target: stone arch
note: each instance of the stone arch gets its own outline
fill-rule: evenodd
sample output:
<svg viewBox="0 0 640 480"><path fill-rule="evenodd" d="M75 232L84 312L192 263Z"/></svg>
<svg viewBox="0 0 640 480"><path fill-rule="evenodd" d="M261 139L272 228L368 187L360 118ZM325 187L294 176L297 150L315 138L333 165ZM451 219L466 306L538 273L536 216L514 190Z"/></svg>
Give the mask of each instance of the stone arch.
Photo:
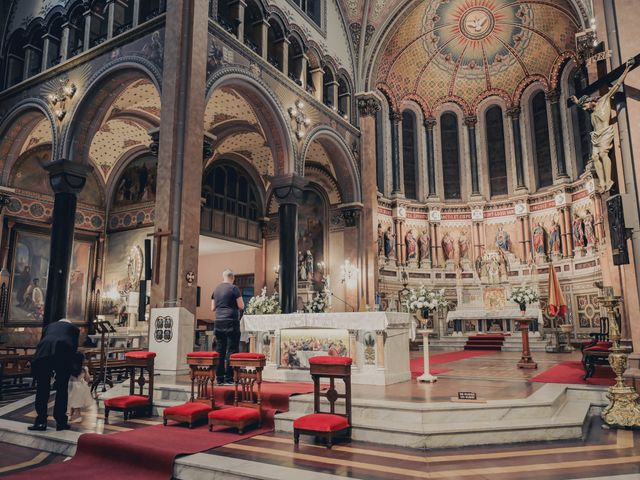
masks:
<svg viewBox="0 0 640 480"><path fill-rule="evenodd" d="M88 161L88 150L91 144L90 140L99 127L113 101L129 86L135 81L144 78L151 81L161 96L161 74L155 65L143 58L134 56L120 58L107 64L93 75L81 99L75 104L63 129L61 153L62 157L70 160L84 162Z"/></svg>
<svg viewBox="0 0 640 480"><path fill-rule="evenodd" d="M22 147L32 129L42 120L46 119L51 129L51 159L56 160L59 155L59 133L55 119L47 104L43 100L32 98L18 103L9 111L4 119L0 124L0 164L2 171L2 183L6 182L8 174L21 152Z"/></svg>
<svg viewBox="0 0 640 480"><path fill-rule="evenodd" d="M105 186L106 196L106 208L109 213L113 208L113 199L118 185L118 181L126 169L131 163L145 155L151 156L150 152L146 147L138 146L130 149L123 153L123 154L113 167Z"/></svg>
<svg viewBox="0 0 640 480"><path fill-rule="evenodd" d="M207 81L205 106L209 102L214 92L219 88L226 87L233 89L251 103L263 129L275 163L275 175L294 173L295 169L295 147L291 139L289 122L283 117L284 108L277 96L263 81L257 78L249 71L243 68L235 67L228 67L220 70L213 74Z"/></svg>
<svg viewBox="0 0 640 480"><path fill-rule="evenodd" d="M306 159L309 146L316 141L324 148L329 155L337 178L342 191L342 198L345 203L361 202L360 174L354 156L349 147L341 136L340 136L332 129L327 126L318 126L309 133L302 149L301 157L303 161L300 167L300 174L304 176L304 162Z"/></svg>

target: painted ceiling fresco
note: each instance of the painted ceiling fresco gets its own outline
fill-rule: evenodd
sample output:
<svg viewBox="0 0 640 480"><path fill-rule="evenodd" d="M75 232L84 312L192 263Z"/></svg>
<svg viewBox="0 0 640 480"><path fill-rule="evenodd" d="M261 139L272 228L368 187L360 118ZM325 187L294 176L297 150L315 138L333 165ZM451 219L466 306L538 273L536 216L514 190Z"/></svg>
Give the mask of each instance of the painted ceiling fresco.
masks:
<svg viewBox="0 0 640 480"><path fill-rule="evenodd" d="M553 84L554 67L574 49L575 35L579 28L580 20L566 0L525 0L517 2L510 0L444 0L418 3L397 26L387 41L377 65L376 80L378 87L386 91L397 105L405 99L414 99L427 111L446 101L456 101L469 113L473 112L475 104L488 95L500 95L510 104L521 92L521 88L528 79L536 78L547 84Z"/></svg>

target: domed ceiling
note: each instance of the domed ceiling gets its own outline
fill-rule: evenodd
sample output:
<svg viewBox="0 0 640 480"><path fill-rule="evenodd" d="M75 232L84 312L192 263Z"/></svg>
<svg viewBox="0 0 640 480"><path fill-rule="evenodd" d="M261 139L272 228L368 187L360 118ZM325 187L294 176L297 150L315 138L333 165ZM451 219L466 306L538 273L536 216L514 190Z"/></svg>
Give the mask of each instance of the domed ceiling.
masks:
<svg viewBox="0 0 640 480"><path fill-rule="evenodd" d="M440 104L449 101L455 101L470 115L482 99L492 95L502 96L509 105L517 103L524 87L534 80L539 80L547 87L554 86L559 67L564 59L571 56L575 43L575 34L580 27L580 19L566 0L441 0L420 2L393 27L377 63L375 77L377 86L388 94L396 107L404 100L411 99L421 104L425 111L430 112Z"/></svg>

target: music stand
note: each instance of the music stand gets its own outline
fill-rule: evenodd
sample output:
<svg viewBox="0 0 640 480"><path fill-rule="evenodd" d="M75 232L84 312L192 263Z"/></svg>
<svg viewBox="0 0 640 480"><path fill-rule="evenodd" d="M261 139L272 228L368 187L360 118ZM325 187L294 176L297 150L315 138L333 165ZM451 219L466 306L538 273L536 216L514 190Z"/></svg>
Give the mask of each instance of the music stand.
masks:
<svg viewBox="0 0 640 480"><path fill-rule="evenodd" d="M101 357L100 360L100 366L102 377L102 381L103 385L102 392L106 392L106 386L108 382L111 388L113 384L111 380L107 381L107 368L108 342L110 333L117 333L111 322L105 320L103 321L98 321L94 322L94 327L96 332L100 333L101 337L100 352ZM100 382L92 386L93 391L96 389Z"/></svg>

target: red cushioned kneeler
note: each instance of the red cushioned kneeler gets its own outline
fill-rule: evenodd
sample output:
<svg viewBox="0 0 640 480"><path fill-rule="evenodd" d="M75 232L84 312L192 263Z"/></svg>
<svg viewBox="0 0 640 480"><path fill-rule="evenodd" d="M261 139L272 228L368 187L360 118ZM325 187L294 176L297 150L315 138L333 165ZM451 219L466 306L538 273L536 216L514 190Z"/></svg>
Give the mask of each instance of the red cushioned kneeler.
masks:
<svg viewBox="0 0 640 480"><path fill-rule="evenodd" d="M124 420L128 420L132 414L139 414L142 416L151 416L153 411L154 365L156 352L138 351L125 353L126 368L130 379L129 395L111 398L104 401L105 413L105 422L107 422L111 410L119 411L123 412ZM148 382L148 393L144 395L144 387ZM137 395L135 391L136 384L139 388ZM136 370L139 369L139 376L136 378ZM144 377L147 372L148 380Z"/></svg>
<svg viewBox="0 0 640 480"><path fill-rule="evenodd" d="M231 355L229 364L233 368L234 376L234 406L209 412L208 417L209 428L211 431L215 425L222 425L237 428L241 435L247 427L254 424L260 427L262 418L261 399L262 370L266 364L265 355L256 353L237 353Z"/></svg>
<svg viewBox="0 0 640 480"><path fill-rule="evenodd" d="M201 351L203 352L192 352L187 355L187 363L190 368L191 390L190 401L181 405L167 408L163 412L163 423L166 427L168 420L171 420L182 423L187 423L190 429L199 421L206 421L208 413L215 407L213 390L215 382L215 372L217 365L219 356L217 352Z"/></svg>
<svg viewBox="0 0 640 480"><path fill-rule="evenodd" d="M317 356L309 359L310 371L314 384L314 413L303 416L295 420L293 425L294 435L294 443L298 446L300 433L324 438L327 448L331 448L335 437L341 436L347 438L351 438L351 369L352 359L348 357L328 356ZM340 398L345 398L345 414L336 414L335 402ZM330 413L322 412L320 408L320 396L326 397L330 404ZM345 382L345 394L339 394L335 388L335 379L341 379ZM329 378L331 387L323 394L320 389L320 378Z"/></svg>

